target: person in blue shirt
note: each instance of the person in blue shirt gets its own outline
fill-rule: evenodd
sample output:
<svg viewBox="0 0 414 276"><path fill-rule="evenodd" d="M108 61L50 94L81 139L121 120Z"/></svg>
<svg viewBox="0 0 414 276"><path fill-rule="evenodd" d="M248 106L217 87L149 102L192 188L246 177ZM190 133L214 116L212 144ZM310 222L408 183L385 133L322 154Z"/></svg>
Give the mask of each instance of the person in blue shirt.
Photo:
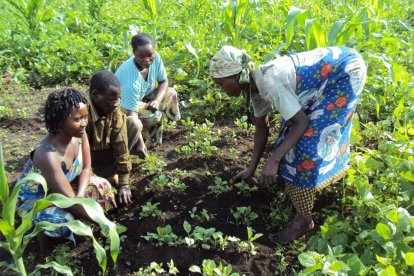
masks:
<svg viewBox="0 0 414 276"><path fill-rule="evenodd" d="M143 127L142 134L136 148L137 153L142 157L146 157L147 151L144 141L148 144L154 143L162 144L162 123L164 115L171 120L177 121L181 118L179 109L177 93L175 89L168 86L167 74L160 55L155 50L155 42L149 34L141 33L134 36L131 40L131 44L133 51L133 56L126 61L117 69L115 74L119 79L121 83L121 105L128 116L137 116L142 123Z"/></svg>

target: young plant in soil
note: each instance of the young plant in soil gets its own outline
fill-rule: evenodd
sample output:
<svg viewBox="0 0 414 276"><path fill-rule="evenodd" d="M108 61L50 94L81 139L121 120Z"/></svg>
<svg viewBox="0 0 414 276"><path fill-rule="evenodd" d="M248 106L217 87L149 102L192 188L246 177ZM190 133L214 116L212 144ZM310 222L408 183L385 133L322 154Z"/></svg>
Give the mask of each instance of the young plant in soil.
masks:
<svg viewBox="0 0 414 276"><path fill-rule="evenodd" d="M256 255L257 254L256 247L253 242L257 239L264 235L262 233L258 233L254 234L254 230L250 227L247 227L247 241L240 240L239 238L235 237L230 237L229 240L237 244L239 253L240 252L248 252L252 255Z"/></svg>
<svg viewBox="0 0 414 276"><path fill-rule="evenodd" d="M177 275L179 272L178 268L175 265L173 260L171 259L169 263L167 263L168 271L164 269L163 263L151 262L150 265L144 268L141 268L132 275L135 275L139 276L158 275L165 275L163 274L170 275Z"/></svg>
<svg viewBox="0 0 414 276"><path fill-rule="evenodd" d="M258 190L258 187L254 185L252 185L252 186L247 183L243 181L240 182L235 184L234 186L236 187L237 193L237 194L242 195L246 197L249 197L251 193Z"/></svg>
<svg viewBox="0 0 414 276"><path fill-rule="evenodd" d="M161 203L158 202L153 204L151 202L147 202L144 206L141 207L142 211L139 214L140 219L148 217L158 218L162 217L163 213L157 206Z"/></svg>
<svg viewBox="0 0 414 276"><path fill-rule="evenodd" d="M216 132L212 131L214 123L213 123L205 119L205 123L201 124L197 124L192 127L192 132L188 135L187 140L188 140L188 144L176 149L176 152L180 153L188 157L186 158L196 156L201 153L203 156L208 157L212 156L217 150L218 148L211 143L218 140L221 134L220 130Z"/></svg>
<svg viewBox="0 0 414 276"><path fill-rule="evenodd" d="M228 181L224 180L221 178L216 176L214 182L215 183L210 185L209 184L208 189L216 196L229 191L233 188L229 185Z"/></svg>
<svg viewBox="0 0 414 276"><path fill-rule="evenodd" d="M165 190L166 189L180 193L184 192L187 186L179 179L174 177L170 177L162 174L152 180L146 189L149 191L157 192L161 192Z"/></svg>
<svg viewBox="0 0 414 276"><path fill-rule="evenodd" d="M195 273L199 273L205 276L221 275L222 276L239 276L239 274L232 271L232 267L230 264L226 266L223 266L221 262L220 262L218 266L214 261L215 260L205 259L202 263L202 267L200 267L196 265L192 265L189 269L190 272Z"/></svg>
<svg viewBox="0 0 414 276"><path fill-rule="evenodd" d="M148 154L146 158L145 159L145 166L143 166L143 169L148 175L161 173L167 165L167 163L159 157L154 154Z"/></svg>
<svg viewBox="0 0 414 276"><path fill-rule="evenodd" d="M223 236L223 232L217 232L215 228L208 228L208 229L198 226L196 226L193 231L192 228L190 224L186 221L184 221L183 226L184 229L188 235L188 236L184 238L184 243L189 247L195 248L198 244L199 245L204 249L208 249L207 250L211 248L211 246L216 246L218 241L218 237ZM215 235L216 239L213 238L213 235Z"/></svg>
<svg viewBox="0 0 414 276"><path fill-rule="evenodd" d="M240 118L237 118L234 122L234 123L243 134L247 136L249 135L250 127L249 125L247 115L246 117L245 115Z"/></svg>
<svg viewBox="0 0 414 276"><path fill-rule="evenodd" d="M146 236L141 237L148 241L155 240L156 242L156 246L162 246L163 244L167 244L171 246L176 246L180 244L182 244L181 243L177 235L173 233L172 228L170 225L168 225L164 227L159 226L158 228L157 226L157 233L154 233L148 232Z"/></svg>
<svg viewBox="0 0 414 276"><path fill-rule="evenodd" d="M193 207L191 211L188 212L191 218L201 223L208 222L212 221L215 217L215 214L210 214L206 209L202 209L202 211L198 212L197 207Z"/></svg>
<svg viewBox="0 0 414 276"><path fill-rule="evenodd" d="M243 224L248 226L251 225L252 221L258 218L259 217L258 214L251 210L251 207L249 206L245 207L244 206L240 207L237 207L236 210L231 209L231 213L235 219L237 225Z"/></svg>

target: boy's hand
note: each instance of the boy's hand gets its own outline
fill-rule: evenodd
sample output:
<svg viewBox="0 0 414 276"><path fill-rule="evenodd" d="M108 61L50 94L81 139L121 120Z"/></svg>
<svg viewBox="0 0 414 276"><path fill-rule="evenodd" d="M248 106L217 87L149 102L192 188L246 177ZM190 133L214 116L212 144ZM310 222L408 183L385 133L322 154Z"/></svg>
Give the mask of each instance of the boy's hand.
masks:
<svg viewBox="0 0 414 276"><path fill-rule="evenodd" d="M129 185L121 185L118 191L119 202L122 204L129 205L132 201L132 196L131 191Z"/></svg>
<svg viewBox="0 0 414 276"><path fill-rule="evenodd" d="M159 101L155 100L152 101L148 103L146 108L152 111L157 111L159 109L159 105L160 105Z"/></svg>

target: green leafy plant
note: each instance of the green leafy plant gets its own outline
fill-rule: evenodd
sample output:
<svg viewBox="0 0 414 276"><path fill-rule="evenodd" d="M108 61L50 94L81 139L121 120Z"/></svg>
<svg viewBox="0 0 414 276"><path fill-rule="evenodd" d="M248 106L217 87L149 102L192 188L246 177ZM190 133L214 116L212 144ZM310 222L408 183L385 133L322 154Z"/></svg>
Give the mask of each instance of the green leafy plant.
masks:
<svg viewBox="0 0 414 276"><path fill-rule="evenodd" d="M188 136L188 144L176 149L176 152L181 153L188 157L194 156L199 153L206 157L212 156L216 151L217 147L211 144L215 141L218 140L221 133L219 132L215 133L212 129L214 124L207 120L202 124L197 124L192 128L192 132Z"/></svg>
<svg viewBox="0 0 414 276"><path fill-rule="evenodd" d="M232 188L229 184L228 181L224 180L220 177L218 177L216 176L214 180L214 184L209 185L208 188L215 196L217 196L221 194L229 191L233 189Z"/></svg>
<svg viewBox="0 0 414 276"><path fill-rule="evenodd" d="M220 261L219 265L218 265L212 260L207 259L202 261L202 267L200 267L196 265L192 265L189 269L190 272L195 273L199 273L203 275L209 275L214 276L212 275L229 276L238 276L239 274L232 271L232 267L230 264L224 267Z"/></svg>
<svg viewBox="0 0 414 276"><path fill-rule="evenodd" d="M43 24L48 21L52 19L52 10L47 8L50 1L48 0L6 0L10 7L10 11L20 19L29 32L29 34L36 37L38 34Z"/></svg>
<svg viewBox="0 0 414 276"><path fill-rule="evenodd" d="M167 189L178 192L184 192L187 187L180 179L174 177L170 177L165 175L159 175L159 176L153 179L147 188L148 191L154 191L159 192L164 190Z"/></svg>
<svg viewBox="0 0 414 276"><path fill-rule="evenodd" d="M145 160L145 167L143 168L147 173L148 174L154 174L161 173L166 166L167 166L166 162L154 154L148 154Z"/></svg>
<svg viewBox="0 0 414 276"><path fill-rule="evenodd" d="M258 218L259 217L258 214L253 211L252 211L250 206L244 207L246 206L241 206L243 207L237 207L236 210L231 209L231 213L235 219L237 224L251 225L252 221Z"/></svg>
<svg viewBox="0 0 414 276"><path fill-rule="evenodd" d="M250 227L247 227L247 241L241 240L240 238L234 237L229 237L228 240L232 242L236 243L238 251L241 252L248 252L252 255L256 255L257 254L256 247L253 242L257 239L264 235L262 233L258 233L254 234L254 230Z"/></svg>
<svg viewBox="0 0 414 276"><path fill-rule="evenodd" d="M163 213L158 207L158 206L160 203L158 202L153 204L150 202L148 202L140 208L142 208L142 210L139 214L140 218L151 217L158 218L162 217Z"/></svg>
<svg viewBox="0 0 414 276"><path fill-rule="evenodd" d="M258 190L258 187L254 185L250 185L244 181L242 181L233 185L236 187L237 193L246 196L250 196L251 193Z"/></svg>
<svg viewBox="0 0 414 276"><path fill-rule="evenodd" d="M168 271L163 268L163 263L151 262L150 265L144 268L140 268L139 271L135 272L134 275L138 276L159 275L167 274L168 275L177 275L179 272L178 268L175 265L173 260L171 259L169 263L167 263L168 269Z"/></svg>
<svg viewBox="0 0 414 276"><path fill-rule="evenodd" d="M55 224L47 222L41 222L35 225L34 229L30 232L33 227L33 219L36 214L48 206L54 205L60 208L67 208L75 204L81 204L90 217L104 229L110 239L110 248L112 260L116 263L119 251L119 238L115 224L107 219L101 207L93 199L75 198L68 198L60 194L50 194L39 200L34 204L33 209L22 217L20 225L16 225L15 219L17 198L20 187L25 181L34 181L43 186L46 195L48 190L45 179L39 174L34 173L30 174L15 185L10 194L9 188L5 174L2 149L0 146L0 198L2 205L2 210L0 222L0 230L6 240L1 242L0 246L9 252L13 257L14 264L9 264L1 261L0 265L16 271L22 275L27 275L23 259L23 253L30 240L43 230L54 230L62 226L66 226L77 235L88 236L92 239L96 254L97 259L101 268L105 273L107 261L105 249L95 240L91 228L80 221L76 220L66 223ZM38 265L35 271L44 268L53 268L58 271L65 271L65 273L71 273L68 267L59 265L55 262L50 262L44 265Z"/></svg>
<svg viewBox="0 0 414 276"><path fill-rule="evenodd" d="M191 218L196 220L200 222L200 223L209 222L215 219L215 214L210 213L205 209L204 208L200 211L198 211L197 207L193 207L191 211L188 212Z"/></svg>
<svg viewBox="0 0 414 276"><path fill-rule="evenodd" d="M185 237L183 242L189 247L195 247L199 245L204 249L210 249L212 245L213 246L217 246L218 244L219 237L220 237L224 236L222 232L217 232L215 228L205 228L198 226L197 226L193 229L190 224L186 221L184 221L183 226L184 229L188 235L189 236Z"/></svg>
<svg viewBox="0 0 414 276"><path fill-rule="evenodd" d="M246 115L245 115L235 119L234 123L246 136L249 135L250 126L248 122L248 119Z"/></svg>
<svg viewBox="0 0 414 276"><path fill-rule="evenodd" d="M144 239L149 241L151 240L155 240L157 246L160 246L164 244L167 244L171 246L175 246L180 244L181 242L177 235L172 231L172 226L168 225L164 227L159 226L158 228L157 226L157 232L155 233L148 232L146 236L142 236Z"/></svg>
<svg viewBox="0 0 414 276"><path fill-rule="evenodd" d="M245 0L231 0L226 3L226 7L223 11L224 13L223 18L224 26L224 30L227 36L230 37L232 45L240 47L240 35L243 24L242 20L244 15L245 14L249 4L249 1Z"/></svg>
<svg viewBox="0 0 414 276"><path fill-rule="evenodd" d="M89 12L92 18L96 20L99 20L102 10L107 1L108 0L88 0L88 6Z"/></svg>

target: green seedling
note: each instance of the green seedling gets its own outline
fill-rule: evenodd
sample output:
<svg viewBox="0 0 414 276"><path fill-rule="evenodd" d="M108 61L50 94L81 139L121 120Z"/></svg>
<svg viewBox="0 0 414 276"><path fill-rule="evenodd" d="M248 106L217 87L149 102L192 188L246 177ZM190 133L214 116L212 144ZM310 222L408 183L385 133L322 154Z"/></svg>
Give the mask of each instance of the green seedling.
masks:
<svg viewBox="0 0 414 276"><path fill-rule="evenodd" d="M231 209L231 214L232 214L236 221L236 224L240 225L241 224L247 225L247 226L251 225L252 221L258 218L259 217L258 214L253 211L252 211L250 206L246 206L248 207L237 207L236 210Z"/></svg>
<svg viewBox="0 0 414 276"><path fill-rule="evenodd" d="M140 207L142 208L142 210L139 214L140 219L141 218L144 218L149 217L158 218L162 217L163 213L157 206L161 203L158 202L154 204L150 203L152 202L147 202L144 206Z"/></svg>
<svg viewBox="0 0 414 276"><path fill-rule="evenodd" d="M229 185L228 181L224 180L221 178L216 176L214 180L214 184L209 185L208 188L215 196L217 196L223 193L230 191L233 188Z"/></svg>

